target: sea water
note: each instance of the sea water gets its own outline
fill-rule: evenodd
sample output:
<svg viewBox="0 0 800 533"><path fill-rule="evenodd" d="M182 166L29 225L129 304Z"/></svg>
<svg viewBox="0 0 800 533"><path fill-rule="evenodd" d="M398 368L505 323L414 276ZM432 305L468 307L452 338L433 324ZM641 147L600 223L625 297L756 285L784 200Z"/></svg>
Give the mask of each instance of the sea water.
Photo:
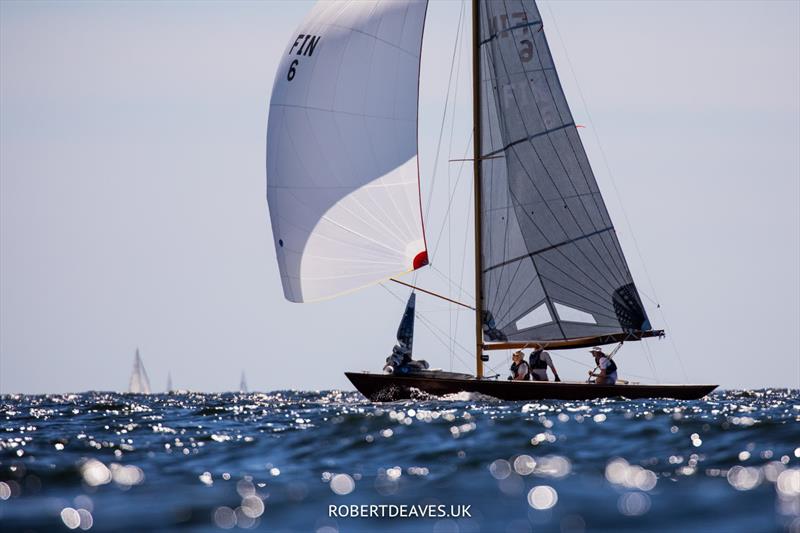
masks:
<svg viewBox="0 0 800 533"><path fill-rule="evenodd" d="M800 392L785 390L721 391L699 401L641 400L506 402L465 394L439 400L422 395L413 400L384 404L369 403L359 393L334 391L205 394L201 393L139 395L100 393L28 396L8 395L0 398L0 531L147 531L244 529L330 533L356 531L502 532L547 531L800 531Z"/></svg>

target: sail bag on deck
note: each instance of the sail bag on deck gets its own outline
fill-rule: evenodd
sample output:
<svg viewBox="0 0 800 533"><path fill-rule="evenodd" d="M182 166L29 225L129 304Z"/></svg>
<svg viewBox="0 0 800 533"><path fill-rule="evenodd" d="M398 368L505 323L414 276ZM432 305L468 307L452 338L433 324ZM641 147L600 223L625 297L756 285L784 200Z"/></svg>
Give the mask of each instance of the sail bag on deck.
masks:
<svg viewBox="0 0 800 533"><path fill-rule="evenodd" d="M270 104L267 138L267 195L276 252L286 299L296 302L314 301L344 293L428 264L420 204L417 145L417 112L420 52L427 1L341 1L319 2L291 37L276 74Z"/></svg>
<svg viewBox="0 0 800 533"><path fill-rule="evenodd" d="M479 2L480 35L481 191L482 288L485 341L529 341L565 340L650 330L650 326L564 95L546 39L539 10L533 0L508 2L492 1Z"/></svg>

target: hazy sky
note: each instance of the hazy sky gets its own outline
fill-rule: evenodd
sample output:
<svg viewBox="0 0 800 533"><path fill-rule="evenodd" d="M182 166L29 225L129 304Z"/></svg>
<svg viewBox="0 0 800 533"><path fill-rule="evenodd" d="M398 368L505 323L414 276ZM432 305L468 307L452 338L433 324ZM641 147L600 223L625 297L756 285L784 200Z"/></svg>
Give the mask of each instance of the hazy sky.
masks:
<svg viewBox="0 0 800 533"><path fill-rule="evenodd" d="M265 201L265 142L269 95L278 58L311 4L304 2L2 2L0 6L0 392L47 392L126 389L137 345L156 389L163 389L169 370L177 387L199 390L232 390L244 369L252 390L350 388L344 370L379 370L392 345L404 303L379 286L320 304L291 304L283 299ZM795 1L723 2L615 2L573 1L540 3L553 54L588 153L654 327L666 327L670 339L626 345L618 357L620 371L663 382L685 382L681 360L690 381L718 383L728 388L800 385L800 3ZM463 156L470 130L469 41L460 53L454 123L448 118L435 182L431 179L461 3L432 1L429 10L423 51L420 139L423 196L434 195L425 223L432 252L441 230L441 244L417 283L468 300L473 288L467 212L471 168L445 162ZM472 346L472 316L421 294L418 307L438 336L418 322L415 352L434 366L473 372L472 355L443 339L452 330L459 345ZM584 378L590 357L582 351L553 354L563 378ZM448 180L456 193L450 224L444 224ZM491 365L506 373L506 353L494 353ZM409 292L396 285L388 288L404 300ZM612 174L608 170L594 134L598 134Z"/></svg>

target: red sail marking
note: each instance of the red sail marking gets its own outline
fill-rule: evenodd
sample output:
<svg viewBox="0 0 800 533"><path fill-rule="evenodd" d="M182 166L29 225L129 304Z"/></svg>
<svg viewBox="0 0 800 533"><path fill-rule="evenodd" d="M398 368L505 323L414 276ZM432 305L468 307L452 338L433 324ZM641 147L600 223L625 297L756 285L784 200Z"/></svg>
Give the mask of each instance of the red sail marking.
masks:
<svg viewBox="0 0 800 533"><path fill-rule="evenodd" d="M415 270L421 268L429 263L428 258L427 250L423 250L422 252L418 253L415 257L413 261L413 269Z"/></svg>

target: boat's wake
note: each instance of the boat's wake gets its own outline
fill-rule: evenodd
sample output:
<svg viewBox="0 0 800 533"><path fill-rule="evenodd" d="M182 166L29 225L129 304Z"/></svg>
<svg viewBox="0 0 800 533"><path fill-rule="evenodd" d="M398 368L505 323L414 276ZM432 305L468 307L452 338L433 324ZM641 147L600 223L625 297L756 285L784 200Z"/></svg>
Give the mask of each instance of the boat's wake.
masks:
<svg viewBox="0 0 800 533"><path fill-rule="evenodd" d="M420 401L471 402L497 402L502 401L497 398L487 395L475 392L470 392L462 391L441 396L433 395L419 389L412 387L410 389L411 395L411 399Z"/></svg>

